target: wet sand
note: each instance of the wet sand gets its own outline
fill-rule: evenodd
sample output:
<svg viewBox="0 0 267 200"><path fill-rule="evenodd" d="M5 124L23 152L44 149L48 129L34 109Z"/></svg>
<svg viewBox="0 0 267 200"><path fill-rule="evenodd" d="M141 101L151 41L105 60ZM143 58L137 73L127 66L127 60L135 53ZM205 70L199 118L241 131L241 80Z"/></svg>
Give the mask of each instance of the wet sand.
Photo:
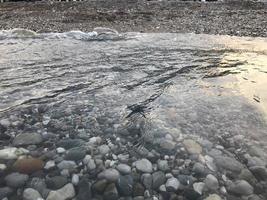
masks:
<svg viewBox="0 0 267 200"><path fill-rule="evenodd" d="M72 30L90 31L95 27L102 26L116 29L121 32L137 31L138 32L172 32L183 33L188 32L227 35L248 36L256 36L267 37L267 3L238 1L232 2L214 2L210 3L192 2L160 1L109 0L107 1L62 2L24 2L0 3L0 29L24 28L33 30L39 32L62 32Z"/></svg>

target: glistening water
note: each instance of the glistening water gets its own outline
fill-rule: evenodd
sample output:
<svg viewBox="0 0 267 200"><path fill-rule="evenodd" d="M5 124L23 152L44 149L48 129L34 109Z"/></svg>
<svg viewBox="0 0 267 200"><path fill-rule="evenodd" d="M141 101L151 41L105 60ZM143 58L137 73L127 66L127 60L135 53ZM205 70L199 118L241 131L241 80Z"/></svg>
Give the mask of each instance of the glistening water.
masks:
<svg viewBox="0 0 267 200"><path fill-rule="evenodd" d="M220 150L228 148L224 153L228 155L230 151L238 152L241 147L237 145L234 151L232 142L225 144L223 137L238 138L249 145L265 150L267 146L267 125L266 121L267 107L267 38L259 38L163 33L124 33L120 34L115 31L86 33L75 31L64 33L53 33L39 34L25 30L0 31L0 121L8 127L6 131L12 138L20 133L31 132L39 133L50 138L41 147L54 149L54 144L64 138L78 138L87 142L92 136L99 136L106 141L115 143L120 141L129 146L116 149L123 154L132 149L143 156L145 151L152 151L165 152L158 148L168 149L168 143L160 146L161 141L166 139L175 141L179 146L185 137L200 138L211 141ZM1 140L1 148L12 145L5 140ZM56 136L56 142L51 135Z"/></svg>

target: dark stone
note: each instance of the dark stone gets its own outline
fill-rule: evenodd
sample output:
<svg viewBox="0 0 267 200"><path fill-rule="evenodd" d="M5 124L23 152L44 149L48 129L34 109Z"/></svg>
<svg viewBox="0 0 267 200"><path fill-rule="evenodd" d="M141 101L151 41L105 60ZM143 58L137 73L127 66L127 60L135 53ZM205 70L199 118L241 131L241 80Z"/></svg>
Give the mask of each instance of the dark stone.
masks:
<svg viewBox="0 0 267 200"><path fill-rule="evenodd" d="M189 200L200 200L201 199L201 195L193 190L194 189L185 189L184 194L185 197Z"/></svg>
<svg viewBox="0 0 267 200"><path fill-rule="evenodd" d="M66 155L65 158L65 160L79 161L83 159L86 155L86 152L84 148L81 148L77 147L79 148L74 148L69 150Z"/></svg>
<svg viewBox="0 0 267 200"><path fill-rule="evenodd" d="M13 193L13 189L9 187L4 187L0 188L0 199L2 199L9 196Z"/></svg>
<svg viewBox="0 0 267 200"><path fill-rule="evenodd" d="M253 166L255 167L251 167L249 168L252 173L258 180L262 180L263 181L267 180L267 169L265 167L261 166Z"/></svg>
<svg viewBox="0 0 267 200"><path fill-rule="evenodd" d="M132 195L133 183L133 179L131 175L126 175L124 176L120 176L116 184L119 192L121 195L122 196L130 196Z"/></svg>
<svg viewBox="0 0 267 200"><path fill-rule="evenodd" d="M104 200L117 200L119 198L118 193L118 192L114 183L109 184L106 188L103 196L104 198Z"/></svg>
<svg viewBox="0 0 267 200"><path fill-rule="evenodd" d="M52 178L48 177L46 179L46 184L49 189L56 190L61 188L68 183L68 179L66 177L62 176L53 176L55 177L50 177Z"/></svg>
<svg viewBox="0 0 267 200"><path fill-rule="evenodd" d="M103 192L104 192L107 185L107 180L103 179L99 180L93 184L92 188L93 192L99 194L103 194Z"/></svg>
<svg viewBox="0 0 267 200"><path fill-rule="evenodd" d="M79 190L78 191L77 200L88 200L92 198L91 183L87 180L89 179L84 178L79 182L78 186Z"/></svg>
<svg viewBox="0 0 267 200"><path fill-rule="evenodd" d="M57 144L58 147L62 147L66 149L69 149L79 147L81 146L86 142L80 139L64 139L60 141Z"/></svg>
<svg viewBox="0 0 267 200"><path fill-rule="evenodd" d="M135 185L134 183L133 190L133 195L134 197L139 196L143 196L144 194L145 189L142 184L138 183L136 183Z"/></svg>
<svg viewBox="0 0 267 200"><path fill-rule="evenodd" d="M155 190L159 188L160 186L166 182L166 178L164 173L161 171L157 171L156 173L155 171L152 175L152 181L153 179L152 184L153 189L155 189Z"/></svg>
<svg viewBox="0 0 267 200"><path fill-rule="evenodd" d="M40 134L36 133L22 133L24 134L19 134L14 138L13 143L14 146L19 146L35 144L40 144L43 140L42 136Z"/></svg>

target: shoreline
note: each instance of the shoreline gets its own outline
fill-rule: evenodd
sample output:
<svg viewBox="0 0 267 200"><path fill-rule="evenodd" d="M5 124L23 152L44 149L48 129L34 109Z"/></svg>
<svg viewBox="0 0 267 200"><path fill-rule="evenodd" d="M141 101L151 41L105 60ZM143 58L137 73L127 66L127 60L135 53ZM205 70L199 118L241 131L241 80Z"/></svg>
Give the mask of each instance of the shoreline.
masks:
<svg viewBox="0 0 267 200"><path fill-rule="evenodd" d="M130 0L125 1L117 0L115 1L94 1L72 2L9 2L0 4L0 29L24 28L38 32L64 32L72 30L80 30L86 32L92 31L96 27L105 27L114 29L120 32L144 32L148 33L153 32L188 33L240 36L267 37L267 4L260 2L242 2L238 1L232 2L220 2L204 3L198 2L142 1L134 2Z"/></svg>

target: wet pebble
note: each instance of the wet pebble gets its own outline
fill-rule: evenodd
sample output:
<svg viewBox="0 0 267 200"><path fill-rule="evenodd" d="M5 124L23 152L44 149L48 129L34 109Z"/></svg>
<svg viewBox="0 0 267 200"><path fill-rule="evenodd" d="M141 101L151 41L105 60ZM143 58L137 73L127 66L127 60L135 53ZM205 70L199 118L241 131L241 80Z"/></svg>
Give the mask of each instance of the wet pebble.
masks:
<svg viewBox="0 0 267 200"><path fill-rule="evenodd" d="M30 153L29 152L29 151L23 148L9 147L8 148L2 149L0 151L0 159L7 160L17 159L18 157L18 156L26 154Z"/></svg>
<svg viewBox="0 0 267 200"><path fill-rule="evenodd" d="M42 198L39 192L31 188L26 188L23 192L23 200L35 200L42 199Z"/></svg>
<svg viewBox="0 0 267 200"><path fill-rule="evenodd" d="M116 182L119 178L119 173L116 169L110 168L111 169L107 169L99 174L98 177L98 178L103 179L103 178L109 181L110 182Z"/></svg>
<svg viewBox="0 0 267 200"><path fill-rule="evenodd" d="M120 176L116 184L117 186L117 188L119 192L122 196L130 196L132 195L133 185L133 181L134 183L132 176L128 175L124 175L126 176Z"/></svg>
<svg viewBox="0 0 267 200"><path fill-rule="evenodd" d="M45 183L46 181L46 184L49 189L56 190L61 188L68 183L68 179L66 177L62 176L56 176L52 177L47 177Z"/></svg>
<svg viewBox="0 0 267 200"><path fill-rule="evenodd" d="M157 165L158 165L158 169L164 172L171 170L170 169L168 163L168 161L166 160L158 160Z"/></svg>
<svg viewBox="0 0 267 200"><path fill-rule="evenodd" d="M2 199L6 197L7 197L13 193L13 189L9 187L0 187L0 199Z"/></svg>
<svg viewBox="0 0 267 200"><path fill-rule="evenodd" d="M18 160L14 163L13 168L14 170L19 172L21 173L30 174L32 173L43 169L44 163L41 159L33 158L23 158Z"/></svg>
<svg viewBox="0 0 267 200"><path fill-rule="evenodd" d="M183 144L188 153L193 154L200 154L202 151L202 147L195 141L191 139L187 139L183 141Z"/></svg>
<svg viewBox="0 0 267 200"><path fill-rule="evenodd" d="M221 200L221 197L219 195L215 194L212 194L210 195L206 198L203 200Z"/></svg>
<svg viewBox="0 0 267 200"><path fill-rule="evenodd" d="M152 185L153 178L151 174L145 173L147 174L143 174L141 177L141 180L146 189L151 189Z"/></svg>
<svg viewBox="0 0 267 200"><path fill-rule="evenodd" d="M180 185L180 183L177 178L171 177L173 178L169 178L166 183L165 186L166 184L166 190L169 192L173 192L177 191Z"/></svg>
<svg viewBox="0 0 267 200"><path fill-rule="evenodd" d="M14 138L13 143L14 146L21 146L25 145L38 144L42 143L43 139L41 135L37 133L21 133L23 134L19 134Z"/></svg>
<svg viewBox="0 0 267 200"><path fill-rule="evenodd" d="M28 181L29 177L28 175L15 172L10 174L5 177L6 185L13 188L16 188L24 186L27 181Z"/></svg>
<svg viewBox="0 0 267 200"><path fill-rule="evenodd" d="M98 150L101 155L107 155L105 154L109 153L110 149L108 145L102 145L98 147Z"/></svg>
<svg viewBox="0 0 267 200"><path fill-rule="evenodd" d="M152 164L149 160L145 159L141 159L141 160L136 161L135 165L136 165L137 170L142 172L145 173L151 173L153 171Z"/></svg>
<svg viewBox="0 0 267 200"><path fill-rule="evenodd" d="M104 192L103 198L105 199L103 200L117 200L119 197L119 195L116 187L114 183L110 183L112 184L109 184L106 188Z"/></svg>
<svg viewBox="0 0 267 200"><path fill-rule="evenodd" d="M126 175L124 174L129 174L131 171L131 167L129 165L125 164L119 164L117 167L117 169L120 173Z"/></svg>
<svg viewBox="0 0 267 200"><path fill-rule="evenodd" d="M205 185L205 183L201 182L197 182L193 184L193 188L195 192L200 193L198 194L202 195Z"/></svg>
<svg viewBox="0 0 267 200"><path fill-rule="evenodd" d="M51 191L48 196L46 200L65 200L73 198L75 195L75 191L73 185L70 183L66 185L60 189L59 190Z"/></svg>
<svg viewBox="0 0 267 200"><path fill-rule="evenodd" d="M47 162L46 163L44 167L44 169L48 170L54 168L56 165L54 160L51 160Z"/></svg>
<svg viewBox="0 0 267 200"><path fill-rule="evenodd" d="M239 195L243 195L247 196L251 194L253 194L254 189L253 188L247 181L243 180L238 180L240 181L237 181L231 184L229 188L228 187L229 192Z"/></svg>
<svg viewBox="0 0 267 200"><path fill-rule="evenodd" d="M205 185L205 187L206 187L210 190L214 191L218 189L219 188L219 184L217 178L211 174L208 174L205 179L204 181Z"/></svg>
<svg viewBox="0 0 267 200"><path fill-rule="evenodd" d="M60 170L66 169L71 170L76 168L77 166L75 162L73 161L68 161L64 160L62 161L57 165Z"/></svg>
<svg viewBox="0 0 267 200"><path fill-rule="evenodd" d="M157 189L161 186L159 185L163 185L165 183L166 179L165 174L161 171L156 171L158 172L154 172L152 175L152 181L153 179L152 184L153 189Z"/></svg>
<svg viewBox="0 0 267 200"><path fill-rule="evenodd" d="M229 170L234 172L238 172L237 173L241 171L243 167L242 164L233 158L222 156L219 156L215 157L215 159L217 166L223 169Z"/></svg>

